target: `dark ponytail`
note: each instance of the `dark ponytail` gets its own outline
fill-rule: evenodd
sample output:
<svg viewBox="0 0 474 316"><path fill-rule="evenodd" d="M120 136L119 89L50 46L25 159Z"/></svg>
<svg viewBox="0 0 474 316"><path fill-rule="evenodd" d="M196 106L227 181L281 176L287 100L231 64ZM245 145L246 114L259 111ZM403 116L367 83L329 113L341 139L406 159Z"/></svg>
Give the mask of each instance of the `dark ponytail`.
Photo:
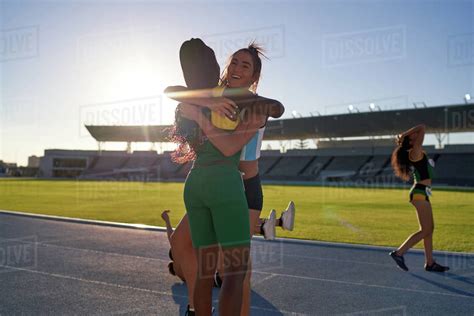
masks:
<svg viewBox="0 0 474 316"><path fill-rule="evenodd" d="M409 155L409 149L411 149L410 141L409 137L404 137L403 139L397 146L394 150L391 157L391 164L393 169L396 176L405 181L409 181L411 173Z"/></svg>

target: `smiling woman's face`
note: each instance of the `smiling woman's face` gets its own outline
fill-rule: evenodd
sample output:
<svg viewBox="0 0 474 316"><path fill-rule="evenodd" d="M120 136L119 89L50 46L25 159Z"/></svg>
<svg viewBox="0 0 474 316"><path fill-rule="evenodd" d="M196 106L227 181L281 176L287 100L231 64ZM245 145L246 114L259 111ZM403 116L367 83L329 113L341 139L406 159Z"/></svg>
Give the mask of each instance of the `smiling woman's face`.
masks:
<svg viewBox="0 0 474 316"><path fill-rule="evenodd" d="M254 73L254 68L252 56L248 52L240 51L234 55L227 69L227 81L228 87L233 88L247 88L251 86L256 80Z"/></svg>

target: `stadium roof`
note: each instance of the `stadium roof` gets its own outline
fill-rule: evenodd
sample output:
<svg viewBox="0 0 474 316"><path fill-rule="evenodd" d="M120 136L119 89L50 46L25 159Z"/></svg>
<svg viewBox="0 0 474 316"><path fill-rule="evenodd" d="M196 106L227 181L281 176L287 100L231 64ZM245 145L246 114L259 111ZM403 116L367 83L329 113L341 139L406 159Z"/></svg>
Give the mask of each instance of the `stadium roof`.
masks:
<svg viewBox="0 0 474 316"><path fill-rule="evenodd" d="M168 137L169 131L172 126L101 126L85 125L92 137L101 142L168 142Z"/></svg>
<svg viewBox="0 0 474 316"><path fill-rule="evenodd" d="M264 136L264 140L279 140L346 137L375 136L395 135L417 124L425 124L427 128L427 133L443 133L474 132L474 104L462 104L460 105L439 106L435 107L354 113L298 118L275 120L269 121ZM90 126L85 126L90 133L97 141L106 142L168 142L168 133L170 126Z"/></svg>

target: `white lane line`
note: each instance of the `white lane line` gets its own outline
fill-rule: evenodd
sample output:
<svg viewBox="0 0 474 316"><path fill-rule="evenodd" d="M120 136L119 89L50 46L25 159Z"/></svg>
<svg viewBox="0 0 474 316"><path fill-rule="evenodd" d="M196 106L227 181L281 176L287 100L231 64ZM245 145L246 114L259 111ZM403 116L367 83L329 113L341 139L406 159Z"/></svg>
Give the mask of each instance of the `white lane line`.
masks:
<svg viewBox="0 0 474 316"><path fill-rule="evenodd" d="M163 259L155 258L140 256L128 255L110 252L80 248L70 247L51 244L49 243L58 241L62 242L67 241L86 240L86 238L78 238L80 239L60 240L48 240L44 242L39 242L33 243L47 247L53 247L63 249L76 250L94 253L101 254L109 254L115 256L142 259L155 260L159 261L168 262L168 259ZM294 257L315 260L320 260L329 261L350 263L359 264L363 264L381 266L394 266L391 264L386 264L371 262L360 261L348 260L344 260L332 258L327 258L314 256L310 256L294 255L281 253L279 254L285 257ZM20 239L15 239L1 238L0 239L8 240L17 241L24 243L32 243L28 241L23 241Z"/></svg>
<svg viewBox="0 0 474 316"><path fill-rule="evenodd" d="M114 222L76 218L31 213L16 211L0 210L0 215L21 216L26 218L39 219L49 219L53 221L61 221L76 224L85 224L101 226L105 226L120 228L126 228L140 230L156 231L165 234L166 232L166 227L141 224ZM345 248L362 250L366 249L392 251L393 247L360 244L312 240L289 238L280 238L280 237L275 240L287 244L295 244L316 246ZM435 250L433 254L438 255L469 256L474 256L474 252L465 252L443 251ZM265 242L263 236L254 236L251 238L257 242ZM416 252L423 253L423 249L411 249L410 252Z"/></svg>
<svg viewBox="0 0 474 316"><path fill-rule="evenodd" d="M315 260L331 261L338 262L350 263L361 264L372 265L390 267L394 265L392 264L387 264L372 262L361 261L351 260L346 260L333 258L329 258L316 256L294 255L290 254L282 254L283 256L288 257L292 257L308 259Z"/></svg>
<svg viewBox="0 0 474 316"><path fill-rule="evenodd" d="M157 231L166 232L166 227L148 225L144 224L132 223L114 222L108 221L87 219L67 217L62 216L48 215L33 213L14 211L0 210L0 214L3 214L13 216L19 216L27 218L39 219L44 220L50 220L59 222L63 222L75 224L84 224L101 226L105 227L120 228L136 229L140 230Z"/></svg>
<svg viewBox="0 0 474 316"><path fill-rule="evenodd" d="M96 250L81 248L72 247L50 244L48 242L55 242L54 240L50 240L45 242L36 242L26 241L18 239L9 239L12 241L17 241L23 243L36 245L41 246L48 248L55 248L68 250L86 252L98 254L102 254L119 257L138 259L143 259L151 261L169 262L169 259L164 259L148 257L143 256L129 255L111 252ZM86 240L84 239L71 239L66 241ZM55 240L58 241L65 241L63 240ZM0 238L6 240L8 239Z"/></svg>
<svg viewBox="0 0 474 316"><path fill-rule="evenodd" d="M300 276L288 274L276 273L265 272L263 271L253 270L252 273L257 273L269 275L273 275L283 277L300 279L325 282L341 284L378 288L393 290L406 291L411 292L449 296L467 298L474 299L474 292L472 296L459 294L440 292L433 291L412 289L395 287L380 285L363 283L347 281L319 278L314 277Z"/></svg>
<svg viewBox="0 0 474 316"><path fill-rule="evenodd" d="M94 284L99 285L109 286L118 288L139 291L149 293L162 295L173 296L187 299L187 295L179 295L168 292L159 291L155 290L139 288L134 287L130 286L117 284L94 280L80 278L62 274L52 273L42 271L16 267L6 266L1 266L9 269L43 275L50 277L58 278L77 281Z"/></svg>
<svg viewBox="0 0 474 316"><path fill-rule="evenodd" d="M64 249L66 250L86 252L96 254L101 254L119 257L135 259L142 259L151 261L166 262L166 263L170 261L168 258L164 259L141 256L123 254L98 250L63 246L59 245L50 244L48 243L58 241L62 242L67 241L72 241L85 240L88 238L83 238L64 240L61 239L57 240L50 240L43 242L35 242L27 241L19 239L15 239L1 238L0 239L6 240L17 241L24 243L37 245L52 248ZM294 257L307 259L312 260L319 260L337 262L366 265L372 265L384 267L392 267L392 264L386 264L371 262L348 260L310 256L295 255L285 254L281 254L282 256L289 257ZM412 271L420 271L425 270L422 268L416 268Z"/></svg>
<svg viewBox="0 0 474 316"><path fill-rule="evenodd" d="M251 306L250 309L253 310L251 309L262 311L271 312L279 314L285 314L295 316L308 316L309 314L294 312L287 311L283 310L279 310L266 308L256 307Z"/></svg>
<svg viewBox="0 0 474 316"><path fill-rule="evenodd" d="M152 261L169 262L169 258L167 259L154 258L150 257L131 255L117 253L104 251L87 249L81 248L69 247L50 244L37 243L41 246L43 246L47 248L56 248L68 250L85 252L97 254L108 255L118 257L128 258L135 259L143 259L148 261Z"/></svg>
<svg viewBox="0 0 474 316"><path fill-rule="evenodd" d="M166 296L182 298L187 300L187 295L180 295L169 292L140 288L101 281L80 278L62 274L52 273L36 270L0 265L2 267L9 269L26 272L43 275L45 276L88 283L98 285L108 286L128 290L138 291L146 293L162 295ZM293 315L307 315L288 311L272 309L251 306L251 309L266 311L275 312ZM214 304L218 302L218 300L213 300Z"/></svg>
<svg viewBox="0 0 474 316"><path fill-rule="evenodd" d="M251 286L254 286L264 283L264 282L269 280L275 277L277 275L273 274L271 274L267 276L262 279L255 282L252 282Z"/></svg>

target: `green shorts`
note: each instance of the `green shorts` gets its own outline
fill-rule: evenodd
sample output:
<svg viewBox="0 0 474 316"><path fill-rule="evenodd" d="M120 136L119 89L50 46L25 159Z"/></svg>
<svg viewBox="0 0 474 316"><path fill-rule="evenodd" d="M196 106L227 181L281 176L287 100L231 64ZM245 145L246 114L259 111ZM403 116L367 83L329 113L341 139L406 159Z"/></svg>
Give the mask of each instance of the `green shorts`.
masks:
<svg viewBox="0 0 474 316"><path fill-rule="evenodd" d="M431 187L421 184L419 184L415 183L410 190L409 194L410 200L410 202L419 200L430 201L429 197L431 196Z"/></svg>
<svg viewBox="0 0 474 316"><path fill-rule="evenodd" d="M235 167L220 165L214 166L193 168L188 175L185 185L184 192L184 200L189 220L193 245L196 248L201 248L213 245L219 245L224 248L243 246L250 246L250 228L249 213L242 180L240 173Z"/></svg>

